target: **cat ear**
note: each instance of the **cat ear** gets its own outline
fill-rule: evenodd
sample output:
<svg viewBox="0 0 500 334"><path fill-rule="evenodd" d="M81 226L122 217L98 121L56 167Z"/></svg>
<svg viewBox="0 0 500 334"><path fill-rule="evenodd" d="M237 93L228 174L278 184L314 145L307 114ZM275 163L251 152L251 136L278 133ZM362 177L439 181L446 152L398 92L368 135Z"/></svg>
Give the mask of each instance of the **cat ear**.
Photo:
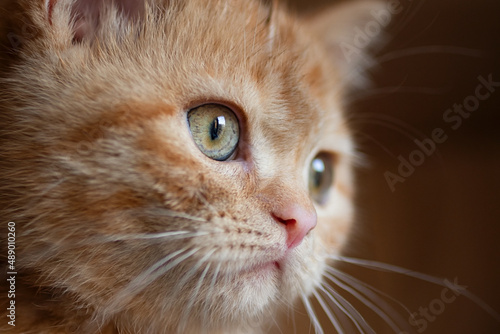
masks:
<svg viewBox="0 0 500 334"><path fill-rule="evenodd" d="M373 62L368 55L368 49L381 44L384 38L384 31L390 23L394 15L402 11L403 7L399 3L382 1L359 0L344 3L332 7L327 10L313 15L307 18L307 24L313 29L313 33L321 39L333 61L342 72L344 78L353 84L358 85L365 83L362 74L366 68L372 66Z"/></svg>
<svg viewBox="0 0 500 334"><path fill-rule="evenodd" d="M110 14L114 11L120 15L114 18L127 21L140 19L144 15L145 7L145 0L76 0L72 1L64 0L45 0L46 16L50 24L54 24L54 19L55 13L59 8L65 13L71 15L70 20L65 20L65 22L72 22L73 36L75 41L80 41L87 38L92 38L96 33L99 27L105 19L110 20ZM69 2L70 10L64 11L64 5L68 5Z"/></svg>

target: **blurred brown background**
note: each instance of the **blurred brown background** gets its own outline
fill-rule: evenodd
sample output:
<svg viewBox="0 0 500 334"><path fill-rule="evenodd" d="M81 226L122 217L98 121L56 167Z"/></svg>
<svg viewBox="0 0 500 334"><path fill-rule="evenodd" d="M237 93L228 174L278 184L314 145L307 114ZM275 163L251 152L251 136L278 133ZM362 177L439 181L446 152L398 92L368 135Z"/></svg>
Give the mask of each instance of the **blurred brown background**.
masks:
<svg viewBox="0 0 500 334"><path fill-rule="evenodd" d="M479 75L500 83L500 2L491 0L470 1L466 0L400 0L405 11L395 16L388 30L389 42L375 55L379 65L370 71L375 85L369 90L356 92L351 100L349 112L356 113L357 140L370 165L359 169L358 223L361 227L349 255L382 261L432 275L457 281L500 313L500 107L500 87L454 130L443 119L444 113L455 104L462 104L467 97L475 94ZM443 288L401 276L366 270L356 270L346 265L346 270L382 289L418 314L422 308L432 307L436 315L428 311L428 318L420 314L415 319L421 322L408 327L418 333L500 333L500 324L479 307L463 296L450 303L440 303ZM383 175L387 170L397 174L399 154L406 158L417 148L413 140L430 137L434 128L442 128L449 139L437 146L437 150L402 183L397 183L393 193ZM302 12L338 2L325 0L290 0L293 8ZM377 333L391 332L389 328L374 325ZM369 321L376 321L377 316L363 311ZM299 326L297 333L308 333L308 326ZM390 304L401 310L407 322L409 316L395 304ZM333 329L325 325L325 333L334 333ZM347 334L357 331L346 328Z"/></svg>

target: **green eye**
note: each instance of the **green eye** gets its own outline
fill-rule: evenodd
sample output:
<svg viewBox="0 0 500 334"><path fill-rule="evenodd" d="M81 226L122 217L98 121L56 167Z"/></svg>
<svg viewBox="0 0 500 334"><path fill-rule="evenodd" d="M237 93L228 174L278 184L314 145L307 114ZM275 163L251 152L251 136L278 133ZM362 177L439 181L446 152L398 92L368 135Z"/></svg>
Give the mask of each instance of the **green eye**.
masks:
<svg viewBox="0 0 500 334"><path fill-rule="evenodd" d="M330 155L326 153L319 153L311 162L309 170L309 190L310 194L314 201L320 204L324 204L328 197L330 189L333 183L333 164L332 159Z"/></svg>
<svg viewBox="0 0 500 334"><path fill-rule="evenodd" d="M194 141L200 150L209 158L219 161L225 161L232 157L238 145L240 135L239 124L238 120L234 113L228 108L224 106L215 104L207 104L190 110L187 115L190 130Z"/></svg>

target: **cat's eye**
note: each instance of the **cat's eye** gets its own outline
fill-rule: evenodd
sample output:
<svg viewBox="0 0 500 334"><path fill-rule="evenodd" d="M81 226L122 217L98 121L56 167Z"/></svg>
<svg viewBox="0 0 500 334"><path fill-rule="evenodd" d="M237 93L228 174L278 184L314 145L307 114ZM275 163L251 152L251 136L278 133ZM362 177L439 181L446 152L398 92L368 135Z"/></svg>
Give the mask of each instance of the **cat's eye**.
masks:
<svg viewBox="0 0 500 334"><path fill-rule="evenodd" d="M318 153L311 162L309 170L309 191L312 198L316 203L320 204L324 204L328 198L329 192L333 182L334 176L333 164L333 160L330 154L324 153Z"/></svg>
<svg viewBox="0 0 500 334"><path fill-rule="evenodd" d="M235 152L239 142L240 134L240 129L238 119L232 110L225 106L217 104L206 104L190 110L187 115L190 130L194 141L203 154L212 159L219 161L225 161L231 158Z"/></svg>

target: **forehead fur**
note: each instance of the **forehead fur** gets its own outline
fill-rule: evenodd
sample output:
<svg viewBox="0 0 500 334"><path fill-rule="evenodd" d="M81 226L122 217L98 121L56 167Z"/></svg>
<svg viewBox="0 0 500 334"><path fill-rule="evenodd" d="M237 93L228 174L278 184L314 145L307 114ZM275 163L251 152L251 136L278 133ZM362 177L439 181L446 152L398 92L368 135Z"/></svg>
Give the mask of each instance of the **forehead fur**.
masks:
<svg viewBox="0 0 500 334"><path fill-rule="evenodd" d="M75 44L72 37L72 24L69 6L62 0L54 8L51 24L39 9L34 20L44 31L42 38L29 41L28 50L43 48L47 51L38 55L29 54L28 63L24 72L34 87L52 88L53 96L42 102L53 110L69 112L60 102L85 99L85 111L76 109L79 114L104 109L111 110L124 103L150 101L167 104L183 111L194 104L209 101L227 101L236 104L243 112L245 117L270 139L269 144L277 150L294 142L303 142L308 135L317 132L318 120L337 109L336 94L342 86L335 71L322 50L310 36L304 37L303 28L294 20L256 1L191 0L181 2L173 1L151 4L145 14L149 18L130 23L111 8L102 16L96 36Z"/></svg>

